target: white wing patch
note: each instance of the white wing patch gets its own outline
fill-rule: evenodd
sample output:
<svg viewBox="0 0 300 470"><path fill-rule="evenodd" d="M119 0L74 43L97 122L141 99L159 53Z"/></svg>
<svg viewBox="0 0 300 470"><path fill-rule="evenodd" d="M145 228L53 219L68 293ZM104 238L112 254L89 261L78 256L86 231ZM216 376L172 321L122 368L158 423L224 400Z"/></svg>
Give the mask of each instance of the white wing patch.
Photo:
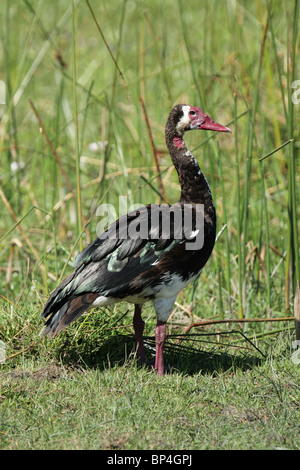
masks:
<svg viewBox="0 0 300 470"><path fill-rule="evenodd" d="M116 299L99 295L94 301L92 305L95 306L106 306L115 303Z"/></svg>

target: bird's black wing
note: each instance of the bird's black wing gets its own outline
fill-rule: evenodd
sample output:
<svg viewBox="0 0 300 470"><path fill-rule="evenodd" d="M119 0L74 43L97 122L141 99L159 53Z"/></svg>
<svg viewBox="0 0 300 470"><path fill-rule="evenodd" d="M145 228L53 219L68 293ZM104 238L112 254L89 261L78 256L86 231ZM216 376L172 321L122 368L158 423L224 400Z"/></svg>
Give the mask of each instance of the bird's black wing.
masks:
<svg viewBox="0 0 300 470"><path fill-rule="evenodd" d="M151 205L145 206L120 218L79 254L76 259L75 270L54 290L44 308L41 316L46 317L60 311L60 315L69 309L64 304L69 303L80 296L87 305L80 303L80 315L88 306L88 302L93 302L97 296L120 299L130 296L144 296L151 298L151 291L164 279L173 272L182 270L182 264L188 265L196 250L187 250L185 245L188 240L192 243L195 231L194 222L184 225L184 210L182 205L176 204L172 206L164 205Z"/></svg>

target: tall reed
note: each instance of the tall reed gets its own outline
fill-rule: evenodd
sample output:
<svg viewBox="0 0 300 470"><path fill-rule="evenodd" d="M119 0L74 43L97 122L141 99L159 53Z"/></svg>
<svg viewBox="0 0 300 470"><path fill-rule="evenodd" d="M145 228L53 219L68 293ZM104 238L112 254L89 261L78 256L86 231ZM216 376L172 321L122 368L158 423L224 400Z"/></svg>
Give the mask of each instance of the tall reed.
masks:
<svg viewBox="0 0 300 470"><path fill-rule="evenodd" d="M76 200L76 214L77 236L81 235L82 229L82 215L81 194L80 171L80 164L79 141L78 116L77 95L77 91L76 52L76 43L75 20L75 7L74 0L72 0L72 54L73 76L73 91L74 111L75 133L75 151L76 173L76 191L77 195ZM79 239L79 247L81 251L83 248L83 244L81 236Z"/></svg>
<svg viewBox="0 0 300 470"><path fill-rule="evenodd" d="M288 190L289 227L288 259L291 257L293 277L294 313L295 318L296 334L297 340L300 340L300 289L299 285L300 279L299 250L297 219L296 175L296 152L295 141L290 146L288 183L289 181ZM294 7L293 24L292 29L291 48L290 52L287 56L291 61L287 65L287 80L289 93L288 98L288 121L287 125L289 138L294 139L295 125L294 103L292 101L291 85L295 81L297 68L296 65L296 60L298 48L298 32L299 10L299 0L295 0Z"/></svg>
<svg viewBox="0 0 300 470"><path fill-rule="evenodd" d="M238 265L238 314L239 318L243 318L244 314L243 314L242 287L243 285L242 268L245 264L245 259L244 255L244 251L242 251L242 244L241 235L242 231L241 222L241 211L240 176L239 151L238 140L238 136L237 107L237 96L235 93L234 102L234 139L235 161L235 172L237 188L237 218L236 216L237 224L237 243Z"/></svg>

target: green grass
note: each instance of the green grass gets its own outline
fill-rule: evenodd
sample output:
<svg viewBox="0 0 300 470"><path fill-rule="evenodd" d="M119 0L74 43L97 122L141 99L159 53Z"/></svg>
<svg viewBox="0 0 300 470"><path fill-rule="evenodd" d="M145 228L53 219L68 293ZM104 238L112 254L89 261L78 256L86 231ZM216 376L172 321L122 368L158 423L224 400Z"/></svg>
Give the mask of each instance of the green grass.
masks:
<svg viewBox="0 0 300 470"><path fill-rule="evenodd" d="M299 449L299 368L292 345L295 338L293 322L271 322L266 320L293 315L294 292L299 278L298 234L299 226L299 109L291 102L291 83L300 76L298 53L298 2L268 2L205 2L159 1L71 2L64 0L50 5L43 0L6 1L1 13L0 79L6 83L6 105L0 105L0 339L6 346L6 362L0 365L0 449L269 449L280 448ZM129 204L162 203L162 192L141 100L144 104L160 166L162 180L168 202L175 202L180 194L176 176L164 144L164 126L171 106L181 101L200 106L214 119L232 129L231 135L190 132L185 139L209 179L217 211L219 236L214 252L200 278L180 295L168 325L167 361L173 366L170 373L160 379L152 372L136 366L132 324L132 306L124 304L86 314L50 343L40 338L42 305L63 276L71 272L76 254L96 237L97 207L102 203L114 204L118 214L119 195L126 196ZM209 319L256 319L265 319L264 323L235 323L208 325L191 329L189 336L179 337L191 323ZM151 304L144 308L149 361L153 356L155 318ZM91 142L103 142L96 154L90 147Z"/></svg>
<svg viewBox="0 0 300 470"><path fill-rule="evenodd" d="M134 449L272 449L276 448L299 449L299 374L291 360L291 351L286 351L286 344L291 338L280 334L275 351L271 351L265 362L254 356L228 352L200 354L197 362L202 369L193 374L180 371L169 374L161 380L152 372L136 368L130 356L120 363L105 363L103 367L67 366L52 360L25 360L22 367L2 373L1 396L6 398L1 407L1 439L3 448L12 449Z"/></svg>

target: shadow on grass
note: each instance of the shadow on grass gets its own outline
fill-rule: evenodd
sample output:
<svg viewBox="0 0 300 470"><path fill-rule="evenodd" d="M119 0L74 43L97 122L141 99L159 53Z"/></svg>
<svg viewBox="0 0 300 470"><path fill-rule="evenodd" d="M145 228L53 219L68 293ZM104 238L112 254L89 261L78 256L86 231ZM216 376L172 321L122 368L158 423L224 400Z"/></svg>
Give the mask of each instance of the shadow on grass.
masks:
<svg viewBox="0 0 300 470"><path fill-rule="evenodd" d="M166 364L170 366L170 373L177 372L187 375L192 375L200 372L203 374L216 374L230 370L245 370L250 369L259 364L264 360L261 352L253 346L237 346L231 347L230 343L221 345L217 343L211 345L206 338L197 340L197 347L188 336L180 339L171 337L166 340L164 356ZM59 348L59 355L65 365L69 365L90 368L97 368L101 370L116 366L121 366L135 361L136 342L133 335L116 334L105 340L100 338L92 342L83 338L79 338L76 343L71 345L67 343L61 344ZM145 344L147 360L147 364L154 364L155 350L155 343L153 337L145 337Z"/></svg>

